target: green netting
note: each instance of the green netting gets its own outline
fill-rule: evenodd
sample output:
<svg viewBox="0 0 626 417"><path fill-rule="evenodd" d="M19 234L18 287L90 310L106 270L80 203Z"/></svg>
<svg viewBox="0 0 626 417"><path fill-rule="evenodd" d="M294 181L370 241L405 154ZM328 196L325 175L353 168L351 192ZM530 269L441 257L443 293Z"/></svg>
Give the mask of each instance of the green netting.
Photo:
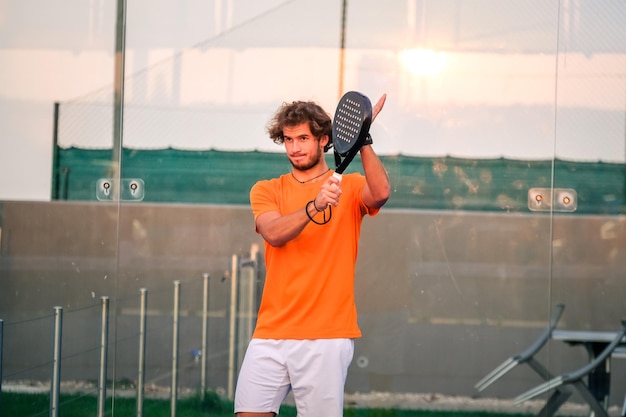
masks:
<svg viewBox="0 0 626 417"><path fill-rule="evenodd" d="M625 214L626 168L624 164L595 162L549 161L527 161L504 159L465 159L448 157L438 158L397 155L381 157L390 175L393 192L387 207L413 209L528 212L528 189L539 187L573 188L578 194L578 214ZM145 185L145 202L232 204L247 205L249 190L257 180L275 177L289 171L290 166L284 154L263 152L230 152L213 150L195 151L170 149L154 150L123 149L121 178L141 178ZM95 150L74 148L59 148L54 175L53 199L84 200L96 200L96 181L113 176L112 150ZM356 159L346 172L360 168L360 162ZM327 155L329 166L335 166L331 155Z"/></svg>

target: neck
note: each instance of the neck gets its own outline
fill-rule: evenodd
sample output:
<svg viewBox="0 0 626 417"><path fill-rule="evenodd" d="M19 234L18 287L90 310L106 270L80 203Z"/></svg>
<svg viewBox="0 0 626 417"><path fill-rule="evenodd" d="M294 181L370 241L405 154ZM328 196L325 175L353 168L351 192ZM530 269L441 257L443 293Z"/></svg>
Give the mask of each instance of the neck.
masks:
<svg viewBox="0 0 626 417"><path fill-rule="evenodd" d="M300 171L293 169L291 172L293 178L297 181L301 183L305 183L312 182L320 178L330 171L330 167L329 169L326 165L322 170L315 170L314 172L308 171Z"/></svg>

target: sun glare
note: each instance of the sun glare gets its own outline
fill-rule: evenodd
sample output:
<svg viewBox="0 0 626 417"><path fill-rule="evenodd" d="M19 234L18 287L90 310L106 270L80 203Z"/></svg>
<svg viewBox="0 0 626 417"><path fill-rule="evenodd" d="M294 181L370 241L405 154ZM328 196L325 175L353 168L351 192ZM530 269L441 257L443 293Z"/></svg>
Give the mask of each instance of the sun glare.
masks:
<svg viewBox="0 0 626 417"><path fill-rule="evenodd" d="M446 54L443 52L437 52L427 49L409 49L401 52L400 58L405 67L415 76L433 76L438 74L446 67Z"/></svg>

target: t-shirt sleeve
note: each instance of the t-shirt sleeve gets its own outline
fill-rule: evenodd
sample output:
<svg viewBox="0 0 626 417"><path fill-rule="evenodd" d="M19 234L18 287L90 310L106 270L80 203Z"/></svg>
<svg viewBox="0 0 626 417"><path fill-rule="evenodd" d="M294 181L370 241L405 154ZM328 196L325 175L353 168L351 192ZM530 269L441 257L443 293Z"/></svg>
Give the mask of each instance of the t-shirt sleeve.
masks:
<svg viewBox="0 0 626 417"><path fill-rule="evenodd" d="M250 201L255 221L261 214L272 211L279 211L279 205L276 191L269 180L258 181L251 189L250 194Z"/></svg>

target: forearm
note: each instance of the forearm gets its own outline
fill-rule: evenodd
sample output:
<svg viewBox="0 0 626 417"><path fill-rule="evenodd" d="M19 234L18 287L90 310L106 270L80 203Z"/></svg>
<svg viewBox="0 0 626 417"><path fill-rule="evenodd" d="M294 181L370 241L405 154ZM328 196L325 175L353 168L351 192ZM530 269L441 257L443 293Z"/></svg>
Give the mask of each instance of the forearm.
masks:
<svg viewBox="0 0 626 417"><path fill-rule="evenodd" d="M285 215L280 215L278 212L266 213L258 217L257 222L257 230L270 245L277 247L282 246L293 239L298 236L315 215L319 212L313 202L306 205L306 206L292 213Z"/></svg>
<svg viewBox="0 0 626 417"><path fill-rule="evenodd" d="M366 145L360 150L363 168L365 175L367 184L363 196L364 201L368 207L377 208L385 204L390 196L391 189L388 175L382 162L373 149L371 145Z"/></svg>

